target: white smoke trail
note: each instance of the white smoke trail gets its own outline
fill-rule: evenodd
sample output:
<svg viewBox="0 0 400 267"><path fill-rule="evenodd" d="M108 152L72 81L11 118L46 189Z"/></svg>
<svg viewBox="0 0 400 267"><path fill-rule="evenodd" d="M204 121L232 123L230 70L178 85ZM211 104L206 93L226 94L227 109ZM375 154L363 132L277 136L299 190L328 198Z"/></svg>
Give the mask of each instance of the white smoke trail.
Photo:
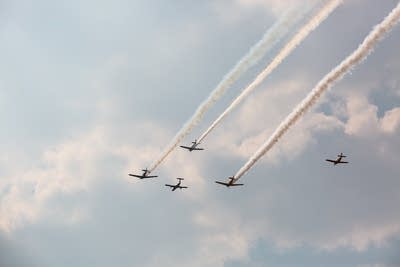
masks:
<svg viewBox="0 0 400 267"><path fill-rule="evenodd" d="M356 65L366 58L372 51L375 45L383 38L384 34L390 31L400 20L400 1L397 5L385 19L373 29L356 50L323 78L303 100L287 117L279 126L269 138L256 152L240 170L235 174L235 180L239 179L264 155L269 151L290 128L292 126L311 108L326 90L330 88L333 84L339 80Z"/></svg>
<svg viewBox="0 0 400 267"><path fill-rule="evenodd" d="M167 157L176 147L192 130L200 121L205 113L243 73L256 63L282 38L288 33L290 29L308 13L320 0L311 0L300 6L289 11L280 19L267 31L259 42L253 46L245 56L236 64L211 93L204 102L202 102L190 119L189 119L163 151L157 160L153 163L149 169L150 172L154 171Z"/></svg>
<svg viewBox="0 0 400 267"><path fill-rule="evenodd" d="M337 6L343 1L339 0L332 0L328 2L321 8L318 13L307 22L295 35L280 51L277 55L271 62L256 78L250 85L242 91L242 92L230 105L209 127L197 140L200 144L206 137L227 115L249 95L261 82L267 78L276 67L280 65L285 58L287 58L294 49L315 29L328 17L330 13L334 11Z"/></svg>

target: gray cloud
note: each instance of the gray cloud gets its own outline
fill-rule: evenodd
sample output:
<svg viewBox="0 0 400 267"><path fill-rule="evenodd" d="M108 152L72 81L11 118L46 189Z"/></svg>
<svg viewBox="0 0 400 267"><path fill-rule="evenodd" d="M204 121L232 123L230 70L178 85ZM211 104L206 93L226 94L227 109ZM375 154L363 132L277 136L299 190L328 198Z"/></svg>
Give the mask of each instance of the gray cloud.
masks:
<svg viewBox="0 0 400 267"><path fill-rule="evenodd" d="M398 255L399 245L398 239L393 238L386 244L382 246L370 246L366 251L360 252L345 247L330 251L323 251L307 246L300 246L286 251L282 251L276 248L272 245L261 241L255 244L250 255L250 259L244 262L234 261L226 264L227 267L252 266L344 266L396 266L400 263L400 259Z"/></svg>

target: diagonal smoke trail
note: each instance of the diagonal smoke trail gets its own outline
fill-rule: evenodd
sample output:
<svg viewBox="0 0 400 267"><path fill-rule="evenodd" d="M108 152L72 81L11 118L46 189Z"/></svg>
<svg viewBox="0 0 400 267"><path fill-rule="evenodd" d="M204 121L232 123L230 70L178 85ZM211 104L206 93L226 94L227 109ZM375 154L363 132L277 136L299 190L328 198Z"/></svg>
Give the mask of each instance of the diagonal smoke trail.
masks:
<svg viewBox="0 0 400 267"><path fill-rule="evenodd" d="M384 20L373 29L355 51L330 72L319 82L299 105L290 113L269 138L256 152L240 170L235 174L235 180L240 179L262 156L266 154L295 123L314 105L324 92L330 88L333 84L339 80L356 65L366 58L372 51L375 45L383 38L384 34L390 31L400 20L400 1L397 5Z"/></svg>
<svg viewBox="0 0 400 267"><path fill-rule="evenodd" d="M337 6L343 1L340 0L330 0L327 4L320 9L318 13L307 22L296 34L280 51L277 55L271 62L256 78L250 85L242 91L242 92L230 105L209 127L197 140L200 144L207 136L227 115L249 95L263 80L269 76L276 67L280 65L285 58L287 58L294 49L315 29L328 17L330 13L334 11Z"/></svg>
<svg viewBox="0 0 400 267"><path fill-rule="evenodd" d="M172 140L162 152L158 159L153 163L149 169L150 172L154 171L167 157L174 149L192 130L200 121L205 113L243 73L256 63L282 38L288 33L290 29L296 25L320 0L309 0L302 7L298 7L289 11L280 19L266 32L261 40L251 48L249 52L236 64L211 93L204 102L202 102L193 115L179 131Z"/></svg>

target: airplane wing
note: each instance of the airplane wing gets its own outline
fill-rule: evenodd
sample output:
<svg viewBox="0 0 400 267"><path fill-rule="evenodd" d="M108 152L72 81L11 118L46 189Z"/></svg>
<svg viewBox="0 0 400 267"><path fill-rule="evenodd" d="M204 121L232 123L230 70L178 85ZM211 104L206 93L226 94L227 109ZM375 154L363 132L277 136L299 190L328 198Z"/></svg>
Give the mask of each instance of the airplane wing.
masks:
<svg viewBox="0 0 400 267"><path fill-rule="evenodd" d="M348 163L350 162L341 161L339 162L337 163Z"/></svg>
<svg viewBox="0 0 400 267"><path fill-rule="evenodd" d="M229 186L229 184L224 182L216 181L215 182L215 183L227 186Z"/></svg>
<svg viewBox="0 0 400 267"><path fill-rule="evenodd" d="M245 184L241 184L234 183L234 184L229 185L231 186L243 186Z"/></svg>
<svg viewBox="0 0 400 267"><path fill-rule="evenodd" d="M204 150L204 148L194 148L191 150Z"/></svg>
<svg viewBox="0 0 400 267"><path fill-rule="evenodd" d="M165 184L165 186L173 188L175 187L175 185Z"/></svg>
<svg viewBox="0 0 400 267"><path fill-rule="evenodd" d="M336 161L335 160L327 159L326 160L326 161L334 163L336 163Z"/></svg>
<svg viewBox="0 0 400 267"><path fill-rule="evenodd" d="M182 186L179 188L185 189L189 187L186 186Z"/></svg>
<svg viewBox="0 0 400 267"><path fill-rule="evenodd" d="M129 174L129 176L136 177L137 178L141 178L141 179L145 177L141 175Z"/></svg>
<svg viewBox="0 0 400 267"><path fill-rule="evenodd" d="M145 176L141 175L129 174L129 176L135 177L141 179L154 178L159 176Z"/></svg>
<svg viewBox="0 0 400 267"><path fill-rule="evenodd" d="M181 148L188 149L190 150L191 148L192 147L184 146L180 146Z"/></svg>

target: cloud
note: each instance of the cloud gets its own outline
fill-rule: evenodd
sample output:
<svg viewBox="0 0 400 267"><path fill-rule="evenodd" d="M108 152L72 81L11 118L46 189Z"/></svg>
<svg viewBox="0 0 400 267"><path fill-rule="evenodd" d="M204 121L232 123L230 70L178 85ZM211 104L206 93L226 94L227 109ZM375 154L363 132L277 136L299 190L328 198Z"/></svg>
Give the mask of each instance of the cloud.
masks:
<svg viewBox="0 0 400 267"><path fill-rule="evenodd" d="M287 250L282 250L276 247L272 244L268 242L260 240L252 246L249 259L241 261L230 261L225 265L230 267L251 266L307 266L331 266L352 267L356 266L360 267L375 266L397 266L400 259L397 252L399 245L398 238L393 238L384 246L371 246L365 251L361 252L344 247L341 247L331 251L324 251L317 248L305 245L301 245Z"/></svg>
<svg viewBox="0 0 400 267"><path fill-rule="evenodd" d="M283 12L285 12L287 9L295 7L299 5L298 1L294 0L281 1L277 0L265 0L267 1L259 0L236 0L236 3L242 7L247 8L262 8L271 13L277 16ZM310 2L314 2L316 1L308 0L306 1ZM303 6L306 3L302 3Z"/></svg>
<svg viewBox="0 0 400 267"><path fill-rule="evenodd" d="M369 103L367 97L363 95L359 94L355 94L348 97L346 102L347 106L348 122L347 120L345 132L350 135L362 136L366 136L375 135L379 131L378 124L377 111L377 107Z"/></svg>
<svg viewBox="0 0 400 267"><path fill-rule="evenodd" d="M291 110L304 95L310 87L310 83L305 75L299 75L295 78L270 85L266 88L250 97L245 102L236 116L223 125L221 130L216 131L217 138L215 138L209 146L217 153L221 153L225 155L235 155L243 160L248 158L268 137L286 114L288 114ZM344 125L340 120L333 116L329 116L319 112L309 114L304 118L298 126L285 137L281 145L272 151L264 160L276 164L284 160L290 159L292 160L303 153L304 149L311 143L315 141L314 137L317 133L326 132L331 132L342 128Z"/></svg>
<svg viewBox="0 0 400 267"><path fill-rule="evenodd" d="M49 218L52 214L56 213L60 216L59 220L69 223L77 223L86 216L79 206L73 207L53 205L58 197L74 198L76 194L90 191L90 186L97 177L101 177L104 170L113 166L112 162L123 162L124 175L133 169L140 170L155 152L155 149L142 144L131 145L115 141L106 128L98 127L82 135L63 142L43 152L41 158L38 162L36 167L19 170L2 180L0 191L0 227L3 231L10 232L17 228L22 227L27 223L34 223L44 218ZM142 126L142 133L151 136L152 131L160 134L163 131L145 122ZM140 139L140 134L134 135ZM134 152L140 150L139 154ZM111 163L107 163L108 158Z"/></svg>
<svg viewBox="0 0 400 267"><path fill-rule="evenodd" d="M72 194L87 189L88 181L94 174L94 164L100 148L99 137L92 135L79 140L69 142L62 144L51 150L44 152L40 163L43 167L36 167L28 170L18 171L3 182L3 193L1 197L1 214L0 225L3 231L10 231L19 226L25 222L31 223L38 220L43 212L49 212L46 208L54 196L66 194Z"/></svg>
<svg viewBox="0 0 400 267"><path fill-rule="evenodd" d="M248 20L248 14L260 13L263 17L267 16L268 19L277 19L285 13L292 9L301 8L305 5L314 5L316 1L314 0L306 0L306 2L303 1L300 5L298 1L292 0L283 1L273 0L235 0L233 1L219 0L217 1L213 1L211 5L218 16L222 22L229 24L234 24Z"/></svg>
<svg viewBox="0 0 400 267"><path fill-rule="evenodd" d="M341 114L347 116L347 121L345 125L345 134L366 138L379 136L381 134L388 134L392 135L396 133L399 127L400 121L400 108L396 107L390 110L386 111L382 117L378 116L379 107L369 102L368 95L362 95L355 90L345 96L344 99L347 110ZM333 109L336 106L335 103Z"/></svg>
<svg viewBox="0 0 400 267"><path fill-rule="evenodd" d="M396 132L399 128L400 124L400 108L394 108L394 109L387 111L384 116L381 120L381 127L383 131L383 132L392 134Z"/></svg>
<svg viewBox="0 0 400 267"><path fill-rule="evenodd" d="M396 167L400 160L395 151L395 146L399 141L395 134L386 140L389 129L397 127L398 107L388 111L381 117L378 116L378 107L370 103L368 95L359 94L359 85L347 90L345 96L340 94L333 96L339 98L332 102L330 111L325 105L311 112L290 132L281 145L243 179L245 184L249 181L261 191L252 195L253 199L238 197L235 201L236 210L229 209L230 215L214 213L200 217L205 224L213 224L217 221L232 217L229 221L241 222L243 228L252 228L257 234L247 236L252 243L255 236L273 241L283 250L305 243L328 251L343 247L364 251L372 244L382 246L386 241L400 232L399 218L394 204L397 200L396 190L389 192L383 188L389 187L396 188L400 186L396 177ZM236 117L232 119L214 136L210 148L227 160L228 155L240 158L238 164L249 156L268 135L277 123L309 87L305 78L300 76L293 80L272 85L261 93L257 93L244 104ZM329 171L323 159L341 151L347 151L350 155L350 168L337 168L338 172ZM289 161L294 171L286 170ZM229 201L223 202L227 205L220 204L226 211ZM261 130L261 134L252 134ZM370 151L378 151L371 155ZM380 173L384 170L384 178ZM294 172L302 170L301 174ZM374 138L372 144L370 138Z"/></svg>

